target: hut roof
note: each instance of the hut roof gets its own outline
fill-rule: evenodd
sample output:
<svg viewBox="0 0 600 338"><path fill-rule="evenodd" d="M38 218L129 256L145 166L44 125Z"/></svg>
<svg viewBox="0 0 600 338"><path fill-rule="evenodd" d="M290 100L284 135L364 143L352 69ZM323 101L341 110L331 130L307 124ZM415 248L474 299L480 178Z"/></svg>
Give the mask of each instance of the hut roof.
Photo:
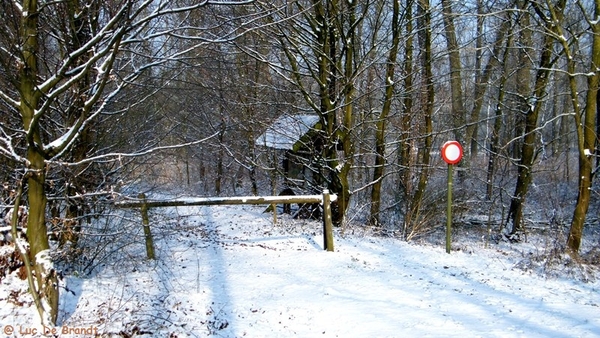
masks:
<svg viewBox="0 0 600 338"><path fill-rule="evenodd" d="M299 141L306 134L318 123L319 119L318 115L308 115L310 114L296 115L284 114L278 118L267 128L265 132L256 139L256 144L259 145L277 149L290 150L297 150Z"/></svg>

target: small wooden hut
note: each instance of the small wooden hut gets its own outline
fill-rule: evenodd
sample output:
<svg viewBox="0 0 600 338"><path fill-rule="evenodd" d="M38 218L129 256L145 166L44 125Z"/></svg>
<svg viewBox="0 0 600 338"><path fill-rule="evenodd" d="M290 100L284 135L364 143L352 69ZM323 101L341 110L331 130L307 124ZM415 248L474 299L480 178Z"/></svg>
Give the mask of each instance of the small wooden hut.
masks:
<svg viewBox="0 0 600 338"><path fill-rule="evenodd" d="M318 157L318 153L322 148L317 131L321 128L318 115L302 114L295 115L285 114L275 120L256 140L256 144L270 149L275 158L276 170L282 175L283 183L279 195L287 195L313 193L320 191L318 175L314 175L315 166L314 162ZM284 212L289 211L289 206L284 206Z"/></svg>
<svg viewBox="0 0 600 338"><path fill-rule="evenodd" d="M257 145L266 147L272 149L275 153L277 158L281 159L279 165L284 177L284 182L285 188L295 188L300 187L309 188L314 183L310 164L314 161L315 155L320 148L316 131L320 128L319 119L317 115L304 114L298 115L284 114L275 120L256 140Z"/></svg>

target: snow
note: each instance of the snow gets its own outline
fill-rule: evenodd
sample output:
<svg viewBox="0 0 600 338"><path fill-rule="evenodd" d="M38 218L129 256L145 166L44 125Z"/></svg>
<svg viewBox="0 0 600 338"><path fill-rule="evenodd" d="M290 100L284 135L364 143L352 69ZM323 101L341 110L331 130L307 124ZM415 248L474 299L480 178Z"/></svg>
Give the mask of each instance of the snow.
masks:
<svg viewBox="0 0 600 338"><path fill-rule="evenodd" d="M284 114L277 119L273 124L269 126L265 132L257 138L256 143L258 145L277 149L292 150L294 146L300 139L304 135L319 121L319 117L315 115L292 115Z"/></svg>
<svg viewBox="0 0 600 338"><path fill-rule="evenodd" d="M63 147L65 143L69 141L76 128L73 126L65 133L44 147L44 151L46 152L53 151L53 149L56 149L60 147Z"/></svg>
<svg viewBox="0 0 600 338"><path fill-rule="evenodd" d="M131 335L150 337L289 337L409 337L413 336L476 337L593 337L600 335L600 283L595 278L587 282L566 276L543 276L536 272L518 267L529 254L529 248L520 256L508 251L507 243L484 248L483 243L469 243L446 255L443 245L413 244L396 239L373 236L364 228L349 228L343 237L336 228L335 252L323 251L322 226L319 221L295 220L280 214L278 224L273 226L271 214L263 213L264 206L207 206L198 207L162 208L151 219L158 260L144 261L144 242L137 243L139 255L107 264L90 276L65 275L61 291L61 307L57 331L96 332L105 336ZM20 307L8 295L25 282L10 274L2 283L0 290L0 322L3 328L9 325L17 330L30 328L37 322L34 307L27 301Z"/></svg>

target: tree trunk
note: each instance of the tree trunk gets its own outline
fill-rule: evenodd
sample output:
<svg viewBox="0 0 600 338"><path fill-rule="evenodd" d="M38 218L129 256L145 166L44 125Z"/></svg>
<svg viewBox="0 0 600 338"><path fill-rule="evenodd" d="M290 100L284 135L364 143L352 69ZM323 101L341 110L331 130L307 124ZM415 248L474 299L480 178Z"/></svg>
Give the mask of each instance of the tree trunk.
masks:
<svg viewBox="0 0 600 338"><path fill-rule="evenodd" d="M478 145L477 141L479 121L479 117L483 100L483 94L487 89L487 81L485 80L486 72L489 74L489 71L482 71L483 42L484 38L484 22L485 18L484 11L484 4L483 0L476 0L477 12L475 63L475 71L474 106L469 117L469 123L466 128L465 147L470 147L469 155L472 158L476 157L478 152ZM492 57L488 62L488 66L490 66L491 61L496 59Z"/></svg>
<svg viewBox="0 0 600 338"><path fill-rule="evenodd" d="M354 52L356 22L355 13L357 4L353 1L344 1L346 12L338 0L332 0L321 2L315 2L314 11L316 26L312 29L318 43L317 54L318 69L316 79L319 86L319 97L320 101L318 112L322 126L321 139L323 146L321 166L318 170L321 174L331 192L338 195L338 201L332 208L332 215L333 221L337 226L342 224L349 204L350 196L349 175L351 167L354 147L351 140L352 120L352 106L354 98L354 87L353 83L355 75ZM342 145L343 157L338 156L338 142ZM336 116L341 108L341 122ZM343 107L339 106L340 101L339 97L343 98Z"/></svg>
<svg viewBox="0 0 600 338"><path fill-rule="evenodd" d="M321 132L321 139L323 146L318 171L327 184L327 188L333 193L344 197L342 179L336 170L338 163L336 147L338 139L334 132L337 121L335 108L337 79L336 63L338 59L336 54L337 44L335 30L333 26L335 13L336 1L326 1L314 4L315 18L319 28L315 30L319 46L317 51L319 96L320 102L319 109L320 121L323 128ZM337 202L337 207L332 208L332 214L333 222L338 224L342 221L346 205L343 199Z"/></svg>
<svg viewBox="0 0 600 338"><path fill-rule="evenodd" d="M403 62L404 82L404 91L407 93L402 101L403 102L400 120L400 134L397 147L399 174L398 183L399 199L398 208L403 216L403 221L402 232L404 233L407 224L411 223L412 215L411 211L412 205L410 195L412 194L411 177L411 168L414 168L411 162L411 123L413 112L414 103L412 94L415 90L413 80L415 76L413 73L413 60L414 50L413 46L414 40L413 28L412 7L413 1L407 2L406 17L406 24L405 33L406 39L404 44L405 48L405 54ZM428 53L424 49L423 54Z"/></svg>
<svg viewBox="0 0 600 338"><path fill-rule="evenodd" d="M23 125L27 135L27 158L29 162L27 183L28 187L28 194L29 214L27 224L27 236L30 247L30 259L34 267L37 290L30 290L30 292L37 292L44 306L42 317L42 324L47 325L55 325L58 313L58 301L59 297L57 276L48 254L49 244L45 222L46 196L44 188L46 167L44 155L41 149L42 142L37 119L34 114L39 102L41 95L37 88L36 83L38 72L37 64L38 40L37 24L38 19L37 8L37 0L23 1L23 13L31 13L22 17L22 35L23 43L22 50L24 63L19 75L20 77L21 113Z"/></svg>
<svg viewBox="0 0 600 338"><path fill-rule="evenodd" d="M500 85L498 91L498 98L495 110L494 122L492 127L491 136L489 143L489 152L487 173L486 186L486 200L491 201L492 199L494 183L494 176L496 169L499 147L500 132L502 125L502 102L504 101L505 91L504 86L506 82L506 72L504 72L499 81ZM509 47L508 43L504 54L503 63L505 64L508 55Z"/></svg>
<svg viewBox="0 0 600 338"><path fill-rule="evenodd" d="M593 172L593 156L597 136L595 130L598 105L597 100L600 82L600 74L598 70L600 65L600 23L596 20L587 20L596 23L591 24L592 36L590 71L587 80L586 105L584 111L580 111L576 78L576 66L570 51L568 42L564 39L559 39L563 46L563 50L567 59L568 73L576 127L577 133L579 172L579 185L577 202L574 211L567 243L567 249L573 255L577 256L580 248L583 234L584 223L589 206L591 195ZM560 21L556 18L562 19L562 8L558 7L556 12L551 11L553 21ZM600 0L595 0L595 19L600 14ZM561 26L555 25L557 36L565 36Z"/></svg>
<svg viewBox="0 0 600 338"><path fill-rule="evenodd" d="M517 0L519 9L522 14L517 16L515 24L518 31L518 39L516 44L523 47L517 49L517 58L516 62L513 66L516 70L517 81L516 82L516 89L517 95L521 98L516 105L515 109L517 112L514 117L514 125L512 137L514 138L511 145L511 154L513 158L520 159L523 142L525 113L530 109L526 98L530 96L532 91L531 69L534 67L529 51L533 49L532 33L530 13L527 9L528 4L528 0Z"/></svg>
<svg viewBox="0 0 600 338"><path fill-rule="evenodd" d="M592 159L588 156L580 154L579 159L579 185L577 202L573 214L573 216L567 242L567 248L571 254L578 255L583 235L584 222L588 211L590 200L592 181Z"/></svg>
<svg viewBox="0 0 600 338"><path fill-rule="evenodd" d="M56 272L51 264L50 258L47 251L50 250L45 219L46 201L46 195L44 190L45 176L45 162L42 156L34 149L30 147L28 151L28 159L30 162L30 176L27 181L28 187L28 196L29 212L27 224L27 237L30 247L30 260L34 266L35 276L37 283L37 290L30 290L38 293L42 302L48 305L48 313L44 313L42 320L45 325L50 324L55 324L57 319L59 294L58 289L58 282ZM45 257L41 258L40 254L46 252Z"/></svg>
<svg viewBox="0 0 600 338"><path fill-rule="evenodd" d="M348 209L350 200L350 185L349 178L354 159L355 148L353 140L353 130L354 126L353 109L355 97L355 88L354 84L355 72L355 58L357 40L356 31L358 28L356 15L357 5L357 1L346 0L348 23L349 28L346 34L343 50L345 55L344 68L344 76L345 82L343 91L344 95L343 120L339 135L341 140L344 157L339 173L341 184L341 188L338 205L341 212L341 220L345 217L346 210Z"/></svg>
<svg viewBox="0 0 600 338"><path fill-rule="evenodd" d="M218 197L222 193L222 184L224 173L224 167L223 163L224 159L224 136L226 129L226 123L224 118L222 118L222 124L218 127L220 128L218 136L218 143L219 141L216 168L215 188L215 192ZM221 111L221 116L224 114Z"/></svg>
<svg viewBox="0 0 600 338"><path fill-rule="evenodd" d="M426 89L422 91L421 100L424 123L424 128L421 133L424 135L423 148L419 150L420 168L418 183L412 199L409 194L407 197L411 199L408 204L407 214L404 221L403 233L404 239L409 239L414 231L410 231L414 225L419 223L418 216L421 212L422 204L429 176L430 155L433 139L433 125L432 116L435 96L432 69L432 53L431 20L430 5L428 0L419 0L418 9L417 11L418 15L419 48L422 52L421 53L420 65L423 70L422 86ZM407 54L409 49L407 44Z"/></svg>
<svg viewBox="0 0 600 338"><path fill-rule="evenodd" d="M494 183L494 179L497 163L499 148L500 133L502 125L503 105L505 94L506 93L505 86L507 79L507 64L513 41L512 38L512 34L509 34L505 44L501 64L503 70L499 80L498 96L494 116L494 120L491 132L491 138L489 142L489 148L488 163L486 183L486 200L491 201L492 199ZM505 25L507 26L505 31L508 31L510 24L510 19L507 14ZM501 33L505 33L504 29Z"/></svg>
<svg viewBox="0 0 600 338"><path fill-rule="evenodd" d="M466 128L465 145L470 147L470 156L473 157L477 155L477 143L478 121L479 121L489 81L494 70L498 68L499 62L498 54L500 53L503 41L510 26L510 22L507 18L498 31L494 42L492 51L487 64L484 69L485 70L480 71L481 64L480 60L482 56L478 56L477 59L480 65L476 69L478 73L477 74L475 86L473 107L469 119L469 124ZM478 28L480 19L478 17ZM478 36L478 44L479 42L479 34ZM477 49L479 52L480 48Z"/></svg>
<svg viewBox="0 0 600 338"><path fill-rule="evenodd" d="M524 227L522 223L522 217L525 198L532 180L532 169L536 156L538 117L541 110L543 108L550 71L554 61L552 59L553 39L548 33L544 37L538 70L536 74L533 96L527 100L530 102L522 102L523 106L528 106L525 121L525 127L520 159L518 163L518 176L515 191L512 197L507 220L507 225L510 232L509 237L514 240L519 240L519 234L524 231ZM552 31L555 24L554 20L545 20L548 30ZM564 7L564 0L562 0L556 5L562 10ZM524 96L522 100L527 99Z"/></svg>
<svg viewBox="0 0 600 338"><path fill-rule="evenodd" d="M454 134L455 140L464 145L463 129L466 124L466 111L463 99L462 80L462 69L460 55L460 49L457 40L451 3L447 0L441 0L443 15L442 13L447 43L450 71L450 83L452 107L452 126L454 129Z"/></svg>
<svg viewBox="0 0 600 338"><path fill-rule="evenodd" d="M433 80L433 73L431 66L433 62L432 58L431 37L431 15L428 0L420 0L420 6L422 9L422 14L419 10L419 16L422 21L420 25L420 41L422 53L421 65L423 68L423 84L425 88L423 95L422 104L423 118L425 121L424 128L421 135L425 135L423 142L423 148L419 150L421 161L421 170L419 174L419 182L411 203L410 211L412 215L419 215L423 199L429 178L429 168L431 157L431 148L433 144L433 109L435 100L435 96Z"/></svg>
<svg viewBox="0 0 600 338"><path fill-rule="evenodd" d="M375 149L376 155L373 176L373 182L371 196L370 223L378 227L380 223L379 217L381 198L381 189L385 164L386 150L385 141L386 126L387 118L390 112L394 91L395 66L398 52L400 31L399 26L399 18L400 6L397 0L393 2L392 26L392 42L387 61L385 90L383 107L376 123L375 144Z"/></svg>

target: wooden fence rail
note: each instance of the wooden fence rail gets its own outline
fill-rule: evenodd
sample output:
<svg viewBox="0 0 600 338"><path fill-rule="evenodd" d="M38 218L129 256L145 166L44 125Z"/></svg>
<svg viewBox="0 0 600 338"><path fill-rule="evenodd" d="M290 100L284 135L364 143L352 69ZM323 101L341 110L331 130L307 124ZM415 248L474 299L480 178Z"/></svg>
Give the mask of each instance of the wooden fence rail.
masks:
<svg viewBox="0 0 600 338"><path fill-rule="evenodd" d="M142 215L142 221L146 244L147 257L151 260L155 258L153 241L149 223L148 211L150 208L165 207L200 206L221 205L259 205L294 204L319 203L323 205L323 227L324 249L328 251L334 251L333 238L333 230L330 203L337 200L337 195L331 194L326 188L321 195L304 195L282 196L255 196L233 197L215 197L193 198L166 200L154 200L146 199L145 194L140 194L137 199L132 199L113 203L118 208L140 208ZM274 216L277 208L273 207Z"/></svg>

